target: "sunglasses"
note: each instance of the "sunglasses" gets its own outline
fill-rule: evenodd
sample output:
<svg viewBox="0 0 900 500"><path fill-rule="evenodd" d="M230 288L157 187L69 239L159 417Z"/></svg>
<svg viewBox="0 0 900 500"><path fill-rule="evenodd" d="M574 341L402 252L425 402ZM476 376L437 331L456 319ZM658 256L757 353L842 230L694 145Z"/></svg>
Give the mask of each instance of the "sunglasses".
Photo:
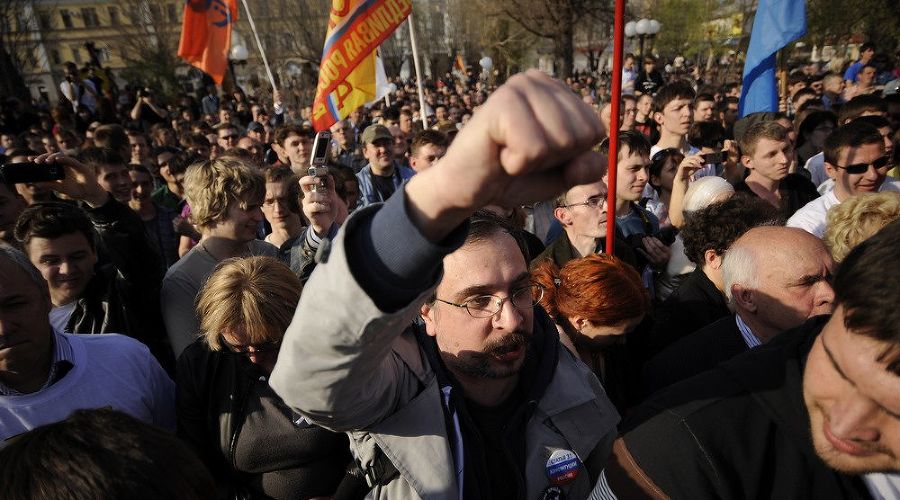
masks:
<svg viewBox="0 0 900 500"><path fill-rule="evenodd" d="M843 169L849 174L857 175L866 173L871 165L876 170L886 169L890 165L891 159L888 155L879 158L870 163L862 163L849 165L845 166L835 165L836 168Z"/></svg>
<svg viewBox="0 0 900 500"><path fill-rule="evenodd" d="M235 140L239 138L239 136L235 134L231 134L233 135L228 135L222 136L219 138L226 140Z"/></svg>

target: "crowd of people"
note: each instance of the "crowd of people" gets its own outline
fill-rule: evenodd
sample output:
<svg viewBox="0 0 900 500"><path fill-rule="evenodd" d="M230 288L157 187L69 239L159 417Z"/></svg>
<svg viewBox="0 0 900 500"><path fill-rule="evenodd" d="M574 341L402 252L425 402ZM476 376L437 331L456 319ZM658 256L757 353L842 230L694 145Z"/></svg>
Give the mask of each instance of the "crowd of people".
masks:
<svg viewBox="0 0 900 500"><path fill-rule="evenodd" d="M681 73L661 73L654 58L626 57L619 119L612 121L607 82L584 73L561 81L528 70L495 89L473 75L429 80L421 108L414 85L402 82L386 101L358 109L331 127L325 175L308 175L316 134L310 124L310 108L283 102L278 90L267 100L222 94L213 86L163 102L150 87L119 91L92 73L67 64L60 103L51 107L7 99L0 110L0 155L24 178L0 178L0 482L9 498L119 498L599 498L900 498L900 268L900 174L895 147L900 141L900 92L885 79L896 71L872 65L875 48L868 44L842 75L804 64L789 75L781 111L738 115L740 84L713 85ZM613 149L617 183L609 185L608 157ZM608 135L615 122L619 128L614 149ZM616 234L606 234L613 208Z"/></svg>

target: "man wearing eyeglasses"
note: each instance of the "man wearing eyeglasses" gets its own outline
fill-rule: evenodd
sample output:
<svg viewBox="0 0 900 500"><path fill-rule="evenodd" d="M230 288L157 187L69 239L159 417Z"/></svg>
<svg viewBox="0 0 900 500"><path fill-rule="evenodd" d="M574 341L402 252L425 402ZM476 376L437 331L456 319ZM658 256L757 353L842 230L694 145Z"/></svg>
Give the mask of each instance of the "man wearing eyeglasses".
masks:
<svg viewBox="0 0 900 500"><path fill-rule="evenodd" d="M469 220L476 209L487 205L514 206L551 197L570 186L595 182L601 174L601 156L589 149L603 137L598 116L561 83L535 71L516 76L494 93L456 138L441 161L408 180L386 201L355 210L327 251L319 251L319 265L308 283L291 326L287 330L270 383L287 404L321 427L349 432L356 457L376 498L486 499L491 498L585 498L601 472L599 464L608 453L618 417L597 379L565 350L548 315L535 305L544 291L531 283L525 258L514 231L498 218L480 214Z"/></svg>
<svg viewBox="0 0 900 500"><path fill-rule="evenodd" d="M808 203L795 213L788 221L787 226L803 229L821 238L825 232L827 211L855 194L883 191L900 191L900 181L892 180L887 182L887 172L891 167L890 157L885 154L884 140L878 129L867 123L853 121L840 127L826 139L824 152L826 173L834 182L833 189L820 197Z"/></svg>
<svg viewBox="0 0 900 500"><path fill-rule="evenodd" d="M592 183L573 187L556 198L553 215L560 224L564 232L540 254L532 262L536 264L546 259L552 259L557 266L561 267L571 260L592 254L593 253L604 253L607 228L607 185L601 180ZM637 267L637 262L632 249L624 242L624 238L618 230L614 244L614 255L627 263Z"/></svg>

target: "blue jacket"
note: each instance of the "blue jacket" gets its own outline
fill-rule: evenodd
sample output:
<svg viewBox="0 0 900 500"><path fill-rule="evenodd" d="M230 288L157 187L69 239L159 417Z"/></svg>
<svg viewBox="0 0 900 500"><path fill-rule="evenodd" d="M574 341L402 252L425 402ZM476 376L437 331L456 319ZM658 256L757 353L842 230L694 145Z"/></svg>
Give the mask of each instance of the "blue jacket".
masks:
<svg viewBox="0 0 900 500"><path fill-rule="evenodd" d="M357 208L364 207L374 203L385 201L373 186L371 175L371 164L366 164L356 175L359 182L359 188L360 194ZM394 166L393 183L396 191L403 183L409 179L415 174L414 170L408 167L398 165L396 162Z"/></svg>

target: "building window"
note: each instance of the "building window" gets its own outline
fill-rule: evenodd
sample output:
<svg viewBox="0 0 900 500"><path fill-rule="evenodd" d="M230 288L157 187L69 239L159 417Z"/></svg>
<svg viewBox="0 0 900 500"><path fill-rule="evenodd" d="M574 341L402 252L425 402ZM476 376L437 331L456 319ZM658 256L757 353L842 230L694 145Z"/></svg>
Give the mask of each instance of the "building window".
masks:
<svg viewBox="0 0 900 500"><path fill-rule="evenodd" d="M46 31L52 29L52 19L49 12L43 11L38 12L38 20L39 26L42 30Z"/></svg>
<svg viewBox="0 0 900 500"><path fill-rule="evenodd" d="M150 18L149 24L153 24L158 23L163 21L163 19L159 5L154 4L149 6Z"/></svg>
<svg viewBox="0 0 900 500"><path fill-rule="evenodd" d="M140 14L137 7L130 7L128 10L128 15L131 25L137 25L141 24L140 21Z"/></svg>
<svg viewBox="0 0 900 500"><path fill-rule="evenodd" d="M108 6L108 12L111 26L116 26L120 25L120 21L118 8L114 6Z"/></svg>
<svg viewBox="0 0 900 500"><path fill-rule="evenodd" d="M76 64L80 64L82 62L80 46L76 45L72 45L70 49L72 53L72 59Z"/></svg>
<svg viewBox="0 0 900 500"><path fill-rule="evenodd" d="M168 20L171 23L178 23L179 19L178 18L177 4L170 3L166 5Z"/></svg>
<svg viewBox="0 0 900 500"><path fill-rule="evenodd" d="M52 49L50 52L51 60L54 65L59 65L63 62L62 61L60 54L58 50Z"/></svg>
<svg viewBox="0 0 900 500"><path fill-rule="evenodd" d="M60 14L63 24L65 28L74 28L71 15L70 11L64 9L60 9Z"/></svg>
<svg viewBox="0 0 900 500"><path fill-rule="evenodd" d="M95 8L81 8L82 17L85 27L96 27L100 25Z"/></svg>

